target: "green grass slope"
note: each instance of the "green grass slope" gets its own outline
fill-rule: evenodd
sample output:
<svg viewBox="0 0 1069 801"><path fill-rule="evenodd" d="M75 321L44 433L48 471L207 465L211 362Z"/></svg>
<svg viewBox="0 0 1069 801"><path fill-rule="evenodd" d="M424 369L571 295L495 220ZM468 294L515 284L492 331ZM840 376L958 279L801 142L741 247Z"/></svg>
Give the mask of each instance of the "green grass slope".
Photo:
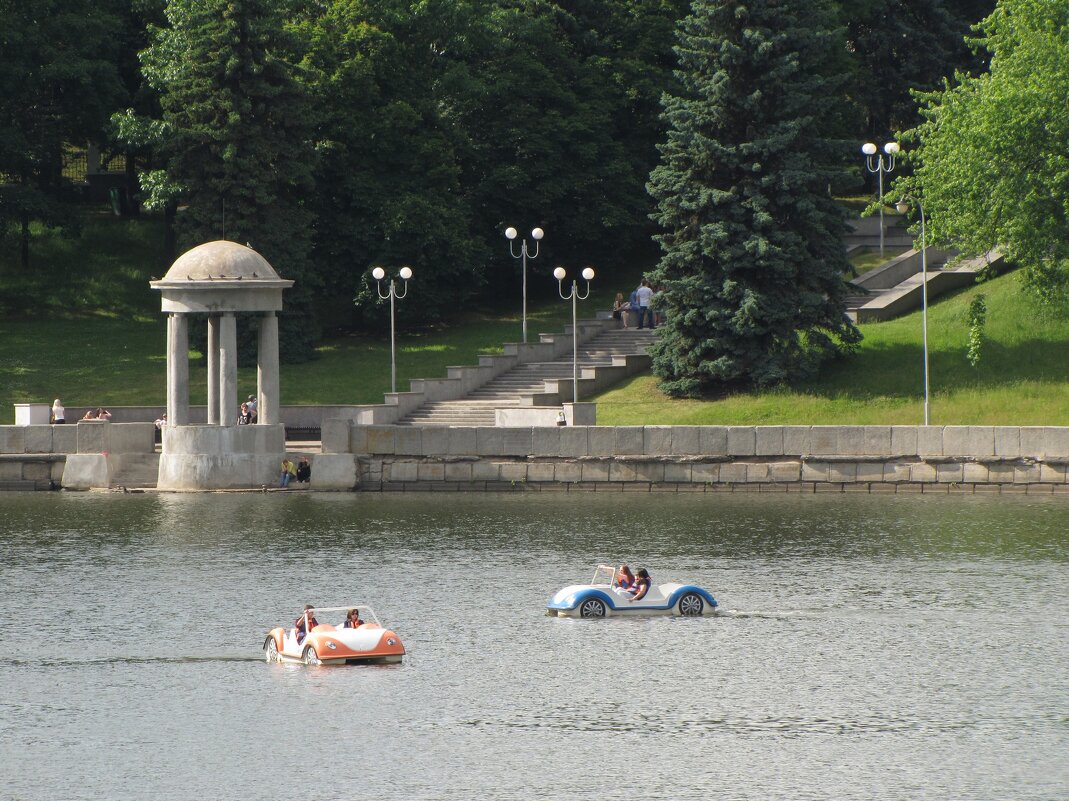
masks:
<svg viewBox="0 0 1069 801"><path fill-rule="evenodd" d="M158 295L147 282L165 271L159 255L163 232L158 220L123 221L106 214L89 214L79 236L71 237L57 231L34 229L30 271L17 266L17 248L0 250L0 424L14 423L13 403L50 402L57 396L68 406L164 405L166 388L166 326ZM448 326L412 331L419 315L419 279L412 281L409 297L398 302L397 388L405 392L411 378L446 377L448 366L478 363L479 353L501 352L502 344L521 339L520 288L517 281L515 303L500 303L497 309L473 310ZM390 389L389 332L385 325L381 332L328 339L317 350L318 359L301 365L281 366L281 403L285 404L379 404ZM529 341L537 341L538 332L561 332L571 319L571 303L558 300L528 306ZM626 289L600 275L593 282L591 298L578 304L581 316L609 306L616 291ZM195 352L190 371L191 404L206 403L206 370ZM239 396L256 391L255 364L240 364ZM553 282L548 264L529 271L529 280Z"/></svg>
<svg viewBox="0 0 1069 801"><path fill-rule="evenodd" d="M12 423L14 402L48 402L60 396L68 406L165 404L165 328L157 294L148 287L148 280L165 272L159 256L163 231L158 220L129 221L90 212L79 237L35 230L30 271L17 266L17 248L0 249L0 423ZM935 303L929 311L933 424L1069 425L1069 320L1040 314L1013 273ZM797 387L703 401L671 400L659 392L652 377L638 377L598 397L598 423L609 425L670 424L921 424L923 381L920 312L893 321L862 326L865 338L858 353L827 368L819 379ZM412 282L410 297L398 304L398 390L408 390L408 379L445 377L448 365L476 364L479 356L520 338L519 288L509 311L474 310L449 326L413 331L419 312L419 281ZM282 366L281 399L284 404L380 404L389 388L390 360L388 329L380 332L325 340L312 363ZM975 370L965 359L968 302L977 291L987 294L989 311L983 360ZM571 316L570 302L552 300L529 307L529 331L562 331ZM610 307L615 291L629 289L631 281L606 279L609 269L595 279L592 299L579 303L581 316ZM191 363L191 403L205 403L205 367ZM255 389L255 365L239 368L239 395ZM529 278L548 282L550 265L540 265Z"/></svg>
<svg viewBox="0 0 1069 801"><path fill-rule="evenodd" d="M928 314L932 424L1011 425L1069 425L1069 319L1041 313L1022 289L1018 274L1011 273L932 303ZM597 397L599 425L685 424L738 425L807 424L923 424L923 360L921 315L919 311L892 321L862 325L864 340L858 353L827 368L818 379L790 389L738 394L710 401L674 400L657 391L655 378L642 375ZM982 291L987 297L988 312L982 361L975 369L966 360L967 310L971 298Z"/></svg>

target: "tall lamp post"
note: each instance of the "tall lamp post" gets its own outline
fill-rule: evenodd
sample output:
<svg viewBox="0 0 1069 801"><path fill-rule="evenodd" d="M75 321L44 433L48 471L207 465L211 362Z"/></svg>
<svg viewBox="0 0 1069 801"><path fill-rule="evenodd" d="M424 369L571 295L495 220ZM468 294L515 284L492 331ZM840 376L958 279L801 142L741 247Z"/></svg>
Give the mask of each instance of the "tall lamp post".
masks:
<svg viewBox="0 0 1069 801"><path fill-rule="evenodd" d="M527 258L536 259L539 254L539 244L544 235L544 230L538 227L532 229L531 238L534 242L534 253L530 252L526 238L521 241L520 253L515 253L514 241L518 235L517 229L510 226L505 231L505 236L509 240L510 254L513 258L522 259L523 304L522 309L522 337L525 344L528 340L526 312L527 302L527 283L526 268Z"/></svg>
<svg viewBox="0 0 1069 801"><path fill-rule="evenodd" d="M928 338L927 331L927 283L925 215L922 203L918 199L913 199L919 211L921 227L920 234L922 277L922 326L924 373L924 425L928 426L930 422L930 382ZM896 204L897 210L904 215L909 209L909 200L904 198Z"/></svg>
<svg viewBox="0 0 1069 801"><path fill-rule="evenodd" d="M901 150L896 142L889 142L885 144L883 149L884 153L879 153L876 145L870 142L862 145L862 151L866 158L866 165L869 172L878 174L879 182L880 228L880 255L884 256L884 226L883 175L892 172L895 167L895 156Z"/></svg>
<svg viewBox="0 0 1069 801"><path fill-rule="evenodd" d="M387 292L384 294L381 288L381 283L386 274L382 267L375 267L371 275L375 278L379 297L384 300L389 299L390 303L390 331L391 353L391 392L396 394L396 358L395 335L395 299L403 299L407 294L407 283L413 274L411 268L405 266L400 269L399 276L405 282L403 292L398 293L395 281L391 277Z"/></svg>
<svg viewBox="0 0 1069 801"><path fill-rule="evenodd" d="M579 294L577 280L573 279L570 291L567 295L563 289L563 282L567 274L563 267L557 267L552 274L558 281L558 288L561 299L572 301L573 340L573 403L578 401L578 342L577 309L577 300L586 300L590 294L590 283L596 274L593 268L587 267L582 272L582 277L587 281L586 294Z"/></svg>

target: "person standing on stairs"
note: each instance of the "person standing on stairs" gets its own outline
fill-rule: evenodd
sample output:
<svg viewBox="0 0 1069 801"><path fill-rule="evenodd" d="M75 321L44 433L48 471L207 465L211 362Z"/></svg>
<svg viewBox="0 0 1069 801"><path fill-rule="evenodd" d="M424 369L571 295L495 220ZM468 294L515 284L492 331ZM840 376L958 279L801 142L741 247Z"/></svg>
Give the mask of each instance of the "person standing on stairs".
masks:
<svg viewBox="0 0 1069 801"><path fill-rule="evenodd" d="M653 293L648 280L643 278L635 293L638 306L638 329L642 329L648 315L649 323L649 328L654 328L654 322L649 304Z"/></svg>

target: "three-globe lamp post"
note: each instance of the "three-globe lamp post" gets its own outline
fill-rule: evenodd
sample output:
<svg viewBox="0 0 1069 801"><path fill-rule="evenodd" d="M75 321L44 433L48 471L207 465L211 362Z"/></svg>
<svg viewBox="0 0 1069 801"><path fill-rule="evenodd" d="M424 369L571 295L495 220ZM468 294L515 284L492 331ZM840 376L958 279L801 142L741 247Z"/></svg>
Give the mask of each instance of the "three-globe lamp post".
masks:
<svg viewBox="0 0 1069 801"><path fill-rule="evenodd" d="M866 165L869 172L879 175L879 197L880 227L879 236L881 257L884 255L884 208L883 175L892 172L895 167L895 158L901 149L896 142L887 142L883 148L883 153L879 153L877 146L872 142L863 144L861 149L866 158Z"/></svg>
<svg viewBox="0 0 1069 801"><path fill-rule="evenodd" d="M572 301L573 354L573 403L577 403L579 398L578 387L578 347L579 341L577 319L577 301L587 299L590 294L590 283L596 274L592 267L583 268L582 277L587 281L586 294L580 294L577 285L577 280L573 279L569 294L564 294L563 283L566 276L566 270L562 267L557 267L553 273L558 282L558 289L561 299Z"/></svg>
<svg viewBox="0 0 1069 801"><path fill-rule="evenodd" d="M526 238L522 239L519 253L515 252L514 243L518 235L517 229L510 226L505 231L505 236L509 241L510 255L514 258L522 260L522 292L523 296L522 315L522 341L526 344L528 340L526 310L527 306L527 259L537 259L539 252L539 244L544 235L544 230L538 227L533 228L530 235L534 243L534 253L530 252Z"/></svg>
<svg viewBox="0 0 1069 801"><path fill-rule="evenodd" d="M389 299L390 303L390 332L391 354L391 392L396 394L396 357L395 334L395 299L403 299L407 294L408 286L407 281L412 278L413 273L410 267L404 266L399 271L399 276L404 282L404 289L399 294L394 278L389 279L388 291L384 294L381 286L387 272L381 267L375 267L371 273L377 283L377 289L379 297L384 300Z"/></svg>

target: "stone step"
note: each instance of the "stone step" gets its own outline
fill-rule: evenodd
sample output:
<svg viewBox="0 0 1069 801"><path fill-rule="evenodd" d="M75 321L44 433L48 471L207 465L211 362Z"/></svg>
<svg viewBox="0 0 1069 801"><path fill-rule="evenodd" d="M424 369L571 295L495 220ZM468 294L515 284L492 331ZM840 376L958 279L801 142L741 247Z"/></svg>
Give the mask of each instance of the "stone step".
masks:
<svg viewBox="0 0 1069 801"><path fill-rule="evenodd" d="M524 401L525 396L544 392L546 380L567 381L573 379L576 363L581 371L612 365L614 357L646 353L647 348L657 338L655 331L647 329L616 329L605 332L580 346L577 354L569 350L553 361L531 362L516 366L469 393L464 399L427 403L398 422L402 425L493 425L497 408L520 408L528 405Z"/></svg>

